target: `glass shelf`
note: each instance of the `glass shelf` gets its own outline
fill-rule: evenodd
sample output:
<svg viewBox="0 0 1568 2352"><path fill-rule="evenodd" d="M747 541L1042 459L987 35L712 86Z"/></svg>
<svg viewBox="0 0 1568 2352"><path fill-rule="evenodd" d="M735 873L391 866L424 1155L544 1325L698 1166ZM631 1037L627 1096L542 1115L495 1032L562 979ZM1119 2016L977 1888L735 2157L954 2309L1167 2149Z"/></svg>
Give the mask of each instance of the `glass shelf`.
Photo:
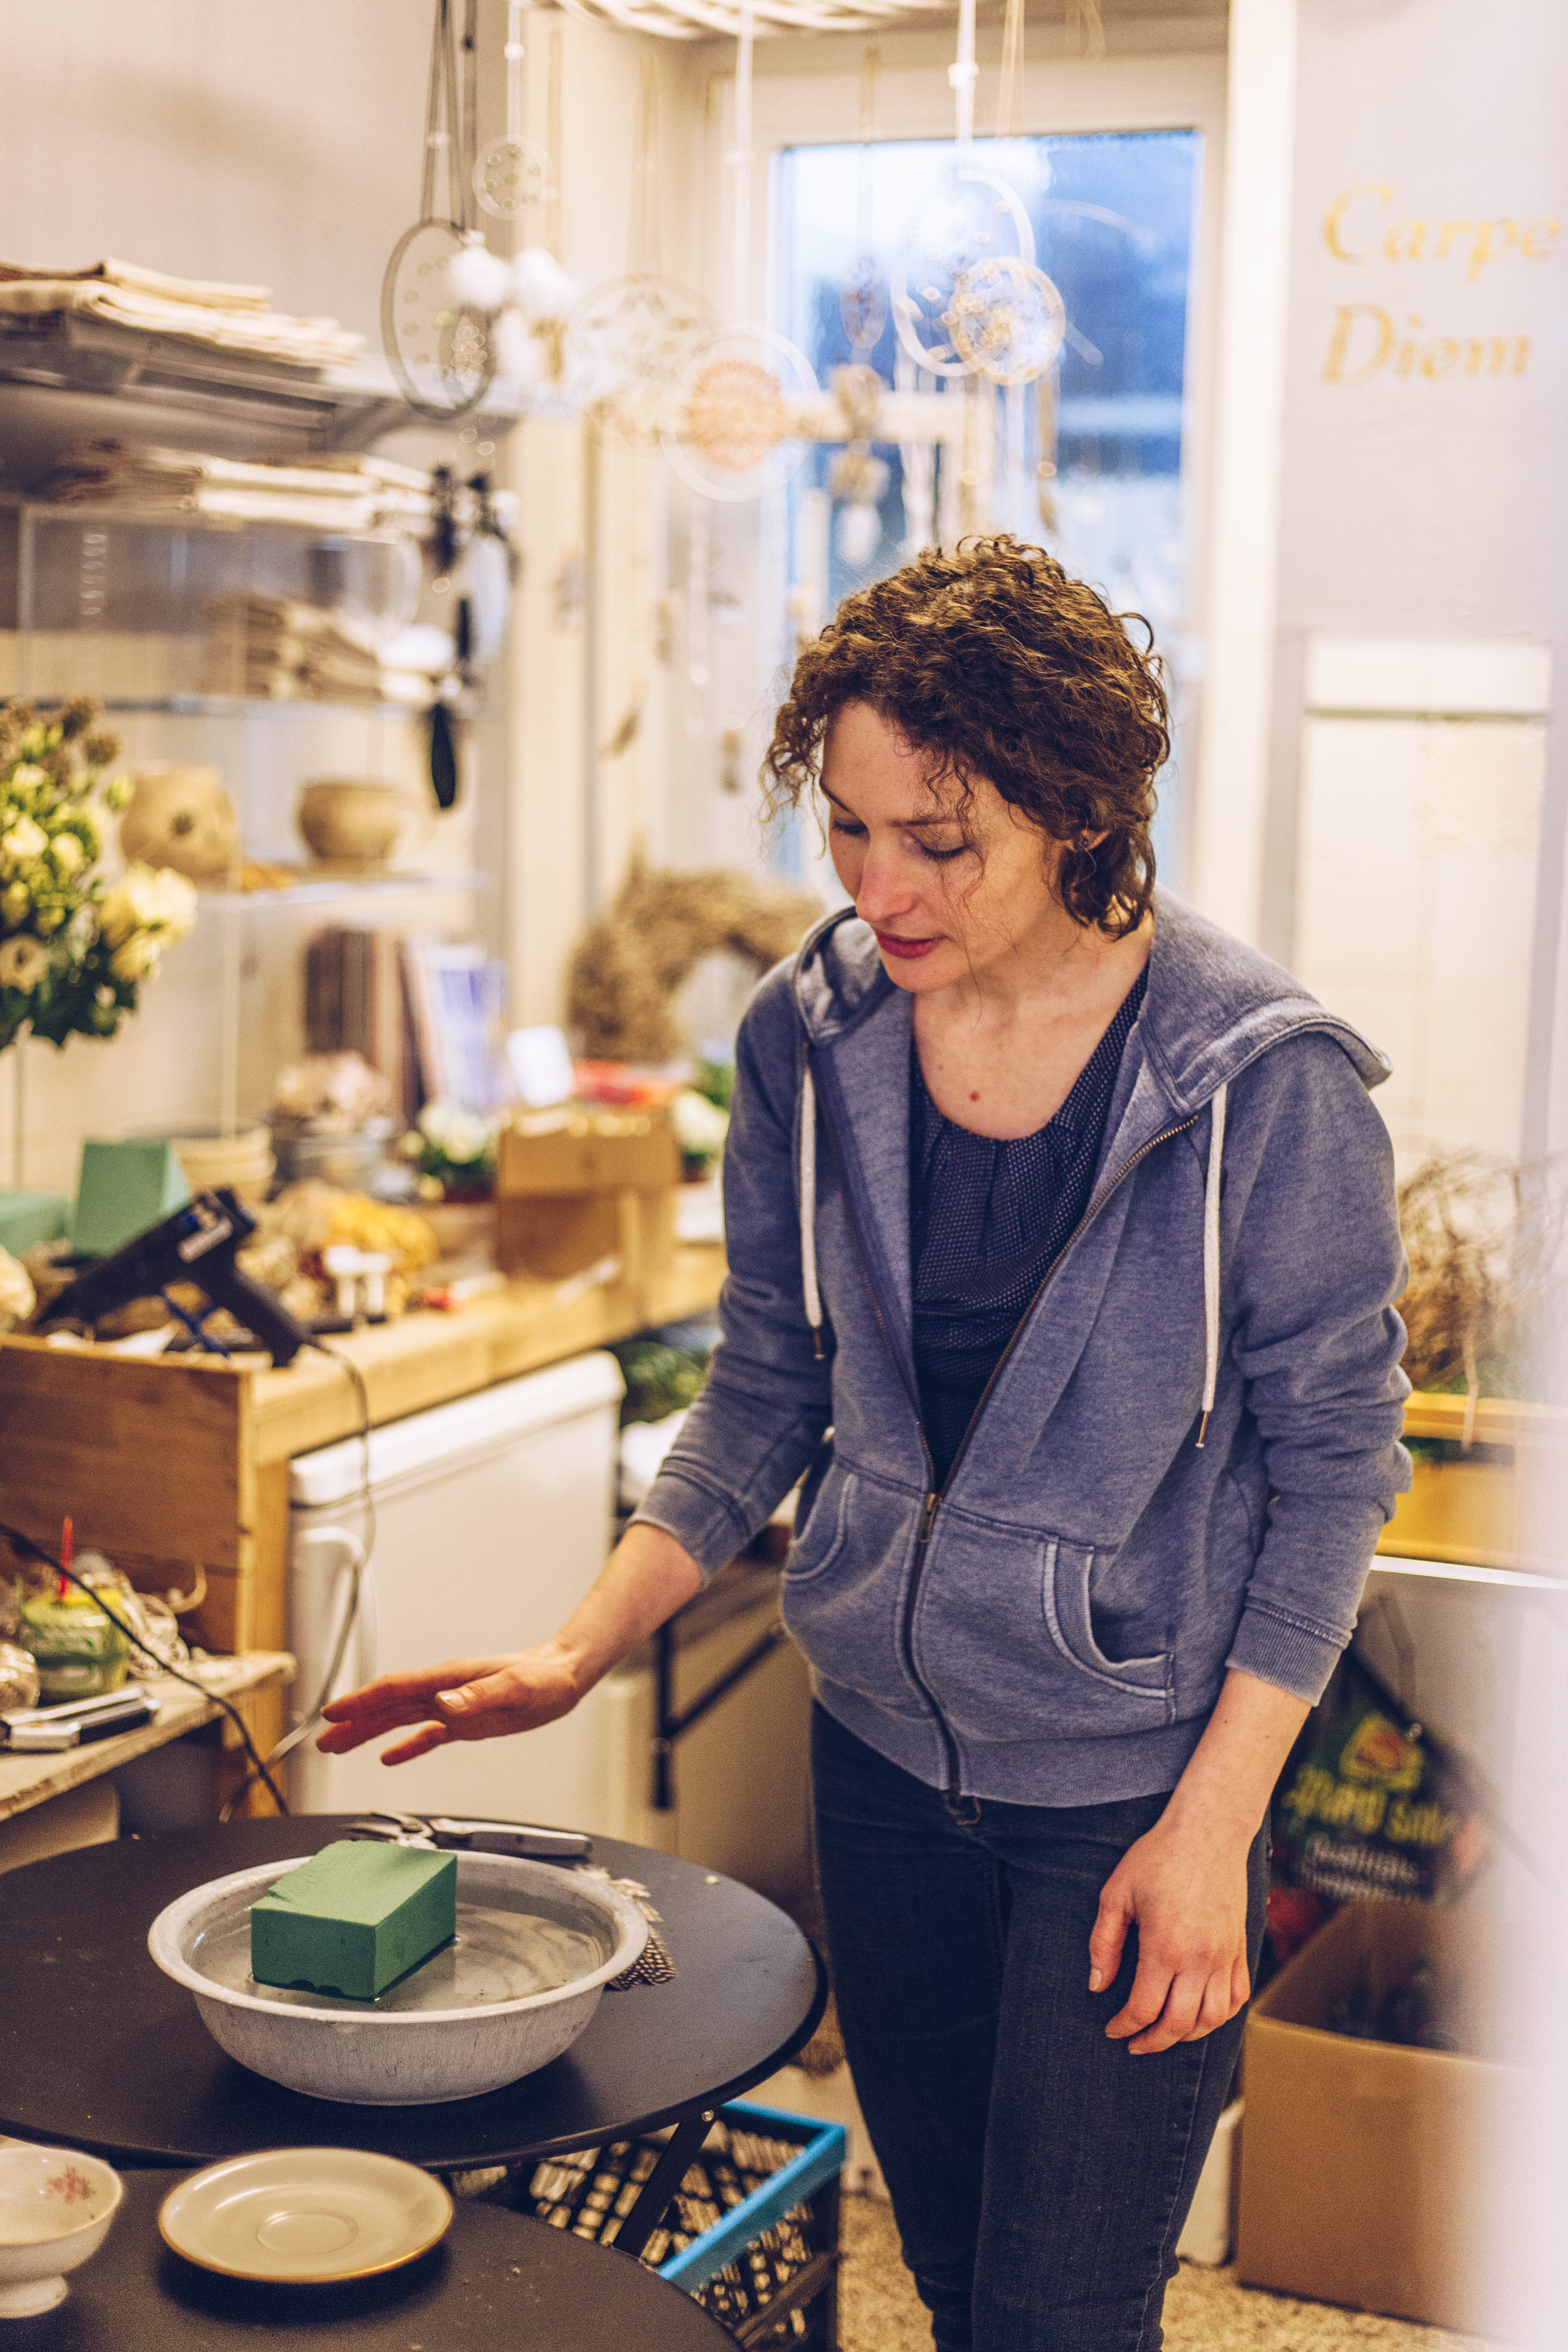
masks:
<svg viewBox="0 0 1568 2352"><path fill-rule="evenodd" d="M202 907L234 910L258 911L272 908L326 904L347 898L365 897L394 897L413 894L471 894L493 887L493 877L486 873L460 871L450 873L395 873L363 877L334 876L305 880L280 887L236 892L202 890L199 895Z"/></svg>
<svg viewBox="0 0 1568 2352"><path fill-rule="evenodd" d="M397 716L417 720L424 719L428 706L398 701L336 700L310 697L244 698L193 694L159 698L95 697L105 714L149 713L166 716L208 718L269 718L289 714L380 717ZM28 697L36 709L45 713L61 709L67 697Z"/></svg>

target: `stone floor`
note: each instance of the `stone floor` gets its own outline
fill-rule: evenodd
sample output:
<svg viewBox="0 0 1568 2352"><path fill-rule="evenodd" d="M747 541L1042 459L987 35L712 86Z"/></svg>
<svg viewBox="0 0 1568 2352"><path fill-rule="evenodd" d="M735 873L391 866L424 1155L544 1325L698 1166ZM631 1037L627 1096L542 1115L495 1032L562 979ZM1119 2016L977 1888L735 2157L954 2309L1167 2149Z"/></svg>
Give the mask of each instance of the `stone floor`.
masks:
<svg viewBox="0 0 1568 2352"><path fill-rule="evenodd" d="M1365 2347L1381 2347L1381 2352L1488 2352L1477 2340L1386 2318L1294 2301L1239 2286L1232 2273L1184 2265L1167 2294L1163 2324L1166 2352L1365 2352ZM931 2352L928 2319L901 2261L890 2209L880 2198L852 2194L842 2200L844 2260L840 2285L840 2352Z"/></svg>

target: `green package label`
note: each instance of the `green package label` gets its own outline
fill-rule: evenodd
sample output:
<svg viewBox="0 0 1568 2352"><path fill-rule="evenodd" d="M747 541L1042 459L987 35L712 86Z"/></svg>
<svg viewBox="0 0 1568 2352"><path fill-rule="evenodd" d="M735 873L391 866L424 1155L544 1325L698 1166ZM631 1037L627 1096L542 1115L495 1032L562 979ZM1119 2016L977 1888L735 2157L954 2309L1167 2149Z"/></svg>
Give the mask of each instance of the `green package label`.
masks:
<svg viewBox="0 0 1568 2352"><path fill-rule="evenodd" d="M1274 1847L1294 1884L1336 1900L1376 1898L1441 1903L1457 1899L1491 1848L1491 1834L1475 1792L1458 1760L1425 1727L1411 1724L1359 1658L1346 1657L1342 1691L1277 1807Z"/></svg>

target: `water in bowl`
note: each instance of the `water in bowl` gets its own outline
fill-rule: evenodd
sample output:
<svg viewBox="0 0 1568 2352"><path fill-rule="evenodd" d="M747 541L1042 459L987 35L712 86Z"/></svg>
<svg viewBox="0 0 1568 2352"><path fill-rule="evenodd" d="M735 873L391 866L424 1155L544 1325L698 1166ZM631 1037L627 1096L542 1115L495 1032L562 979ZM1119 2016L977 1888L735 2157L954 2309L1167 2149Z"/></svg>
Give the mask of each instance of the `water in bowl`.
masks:
<svg viewBox="0 0 1568 2352"><path fill-rule="evenodd" d="M186 1955L190 1965L214 1984L279 2005L337 2011L354 2015L477 2009L554 1990L599 1968L609 1956L609 1948L595 1936L528 1912L459 1903L458 1937L371 2002L309 1990L259 1985L251 1976L249 1909L219 1918L195 1937Z"/></svg>

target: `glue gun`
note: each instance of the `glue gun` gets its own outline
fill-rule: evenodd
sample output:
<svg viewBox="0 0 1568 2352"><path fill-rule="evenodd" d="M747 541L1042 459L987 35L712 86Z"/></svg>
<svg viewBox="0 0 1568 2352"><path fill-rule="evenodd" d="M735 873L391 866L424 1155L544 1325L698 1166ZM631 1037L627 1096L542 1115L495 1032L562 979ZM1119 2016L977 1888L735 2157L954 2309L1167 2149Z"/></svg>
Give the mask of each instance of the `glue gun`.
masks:
<svg viewBox="0 0 1568 2352"><path fill-rule="evenodd" d="M255 1231L255 1220L227 1188L198 1194L184 1207L76 1278L39 1317L40 1327L68 1318L90 1326L135 1299L163 1294L174 1284L195 1284L213 1305L226 1308L269 1351L277 1367L286 1366L311 1338L273 1295L237 1268L235 1255ZM193 1318L171 1300L170 1309L207 1349L225 1355L228 1349L201 1330L201 1318Z"/></svg>

